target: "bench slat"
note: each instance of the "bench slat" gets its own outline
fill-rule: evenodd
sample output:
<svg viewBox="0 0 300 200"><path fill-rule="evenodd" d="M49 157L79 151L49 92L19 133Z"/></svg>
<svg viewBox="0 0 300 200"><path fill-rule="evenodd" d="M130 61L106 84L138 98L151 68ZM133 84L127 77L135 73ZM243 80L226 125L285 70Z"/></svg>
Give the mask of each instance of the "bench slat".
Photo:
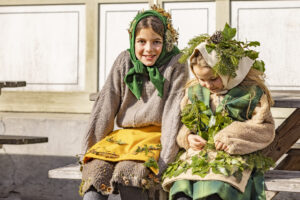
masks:
<svg viewBox="0 0 300 200"><path fill-rule="evenodd" d="M80 170L80 165L76 164L71 164L64 167L53 169L48 171L48 176L49 178L62 179L81 179L82 177Z"/></svg>
<svg viewBox="0 0 300 200"><path fill-rule="evenodd" d="M275 170L269 170L265 175L265 181L266 189L270 191L275 191L296 192L300 192L300 171ZM76 164L72 164L64 167L59 168L50 170L48 173L49 178L64 179L81 179L80 165Z"/></svg>
<svg viewBox="0 0 300 200"><path fill-rule="evenodd" d="M300 171L277 170L276 170L269 170L265 175L265 180L266 190L273 191L295 192L300 192Z"/></svg>

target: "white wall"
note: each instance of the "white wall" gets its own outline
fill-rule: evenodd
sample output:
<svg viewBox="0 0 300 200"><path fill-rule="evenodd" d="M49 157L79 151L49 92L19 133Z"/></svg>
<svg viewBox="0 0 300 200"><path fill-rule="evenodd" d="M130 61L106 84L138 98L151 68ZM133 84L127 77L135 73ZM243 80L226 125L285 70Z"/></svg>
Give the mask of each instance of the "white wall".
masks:
<svg viewBox="0 0 300 200"><path fill-rule="evenodd" d="M261 45L258 49L260 52L260 58L265 61L266 67L267 82L271 90L300 90L300 81L299 77L300 71L299 65L300 61L300 53L299 49L300 43L300 39L299 35L300 31L300 1L232 1L232 11L231 16L232 26L237 28L237 39L252 41L251 40L259 41Z"/></svg>
<svg viewBox="0 0 300 200"><path fill-rule="evenodd" d="M83 91L85 82L85 5L43 5L41 6L0 6L0 42L1 46L0 51L0 80L15 81L21 80L27 82L27 87L14 90L31 91Z"/></svg>
<svg viewBox="0 0 300 200"><path fill-rule="evenodd" d="M114 61L121 51L128 49L130 47L129 42L129 35L127 29L129 29L130 23L137 13L140 10L149 8L148 3L127 3L125 4L100 4L99 9L99 17L100 21L99 32L99 69L99 89L101 89L105 82L106 78L109 73Z"/></svg>

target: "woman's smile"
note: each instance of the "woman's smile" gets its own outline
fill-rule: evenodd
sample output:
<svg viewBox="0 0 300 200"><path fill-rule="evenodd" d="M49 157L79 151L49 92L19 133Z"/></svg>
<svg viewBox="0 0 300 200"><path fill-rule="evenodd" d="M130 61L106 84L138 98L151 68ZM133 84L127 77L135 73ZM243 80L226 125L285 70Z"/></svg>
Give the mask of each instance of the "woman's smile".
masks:
<svg viewBox="0 0 300 200"><path fill-rule="evenodd" d="M138 59L146 66L153 66L157 60L162 51L163 45L163 39L160 35L155 32L150 28L144 28L139 31L136 36L135 43L135 54L137 58Z"/></svg>

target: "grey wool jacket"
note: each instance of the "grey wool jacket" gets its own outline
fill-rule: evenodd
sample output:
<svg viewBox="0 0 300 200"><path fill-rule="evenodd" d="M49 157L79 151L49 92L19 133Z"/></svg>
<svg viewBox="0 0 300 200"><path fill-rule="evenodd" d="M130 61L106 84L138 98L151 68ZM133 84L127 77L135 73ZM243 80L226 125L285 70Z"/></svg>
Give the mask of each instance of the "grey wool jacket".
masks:
<svg viewBox="0 0 300 200"><path fill-rule="evenodd" d="M105 83L102 89L98 94L92 110L88 127L83 144L83 151L84 153L92 146L113 131L115 119L118 126L123 128L142 127L154 125L161 126L161 140L162 148L158 164L160 169L160 173L166 168L168 163L172 162L179 148L176 143L176 136L181 126L180 115L180 102L184 95L184 91L183 87L187 80L188 76L188 69L186 65L178 62L180 54L175 56L166 64L160 67L159 70L166 80L164 84L164 93L163 98L159 97L156 89L147 76L144 76L144 82L141 99L139 100L135 97L124 82L124 77L133 66L130 59L130 55L128 51L123 51L117 58L114 63Z"/></svg>

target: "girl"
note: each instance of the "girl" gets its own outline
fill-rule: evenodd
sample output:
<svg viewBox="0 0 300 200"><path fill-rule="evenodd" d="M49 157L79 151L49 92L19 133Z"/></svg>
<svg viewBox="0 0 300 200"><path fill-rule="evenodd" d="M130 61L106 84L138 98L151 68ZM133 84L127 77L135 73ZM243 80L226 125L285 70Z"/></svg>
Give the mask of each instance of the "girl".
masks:
<svg viewBox="0 0 300 200"><path fill-rule="evenodd" d="M84 144L85 155L83 161L82 181L80 192L86 199L107 199L109 193L120 191L121 199L148 199L147 193L142 190L154 188L154 184L160 182L153 174L159 175L176 156L172 154L178 151L175 139L181 125L179 116L180 112L180 102L183 96L182 84L187 80L188 74L186 65L178 62L180 56L178 48L173 44L177 42L178 33L172 27L170 14L160 8L154 7L150 10L139 12L131 23L129 31L130 39L130 49L121 53L116 60L103 88L99 94L94 105ZM117 125L123 129L113 131L115 116ZM152 169L152 174L147 170L146 166Z"/></svg>
<svg viewBox="0 0 300 200"><path fill-rule="evenodd" d="M226 25L222 32L218 32L211 37L204 35L197 37L190 41L191 48L185 49L185 56L181 59L185 59L191 54L189 58L189 67L196 78L187 84L186 94L182 101L182 119L183 125L177 137L177 144L186 150L175 162L171 164L164 174L163 188L170 193L170 199L219 199L228 200L265 199L263 179L262 172L266 171L273 163L271 159L265 157L258 151L268 146L274 138L274 122L270 110L272 100L269 92L263 81L264 62L256 60L259 53L249 49L250 46L258 46L258 42L243 43L232 39L235 35L235 30Z"/></svg>

